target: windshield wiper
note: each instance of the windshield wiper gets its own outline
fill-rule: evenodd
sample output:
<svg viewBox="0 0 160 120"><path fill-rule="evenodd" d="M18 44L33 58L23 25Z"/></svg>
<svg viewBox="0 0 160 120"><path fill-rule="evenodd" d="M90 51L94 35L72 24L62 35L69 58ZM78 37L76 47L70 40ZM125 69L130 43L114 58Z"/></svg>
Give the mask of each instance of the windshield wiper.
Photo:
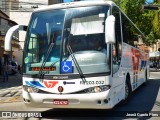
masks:
<svg viewBox="0 0 160 120"><path fill-rule="evenodd" d="M77 61L73 52L70 45L68 43L67 48L68 50L71 55L71 57L76 67L81 79L82 79L83 83L87 82L86 81L85 77L78 63L78 61Z"/></svg>
<svg viewBox="0 0 160 120"><path fill-rule="evenodd" d="M52 49L54 45L54 42L52 42L49 47L47 53L43 62L40 69L39 74L40 81L43 82L44 75L43 70L44 67L46 63Z"/></svg>

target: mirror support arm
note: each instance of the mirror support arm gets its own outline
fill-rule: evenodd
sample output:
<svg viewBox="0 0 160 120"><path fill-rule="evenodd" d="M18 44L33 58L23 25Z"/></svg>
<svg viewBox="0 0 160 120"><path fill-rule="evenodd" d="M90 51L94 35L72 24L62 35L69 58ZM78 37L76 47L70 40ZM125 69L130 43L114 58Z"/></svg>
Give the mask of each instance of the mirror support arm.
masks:
<svg viewBox="0 0 160 120"><path fill-rule="evenodd" d="M7 33L5 39L5 44L4 48L5 46L5 51L11 51L11 43L12 37L14 33L20 30L25 31L27 31L27 26L23 25L16 25L12 27L7 31Z"/></svg>

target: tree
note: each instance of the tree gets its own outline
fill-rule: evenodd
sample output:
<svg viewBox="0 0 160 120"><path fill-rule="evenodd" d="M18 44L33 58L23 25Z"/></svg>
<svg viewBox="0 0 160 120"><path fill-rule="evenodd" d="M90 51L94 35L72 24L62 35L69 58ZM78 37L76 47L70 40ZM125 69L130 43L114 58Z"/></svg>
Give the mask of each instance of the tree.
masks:
<svg viewBox="0 0 160 120"><path fill-rule="evenodd" d="M142 9L142 5L146 3L144 2L147 0L115 0L115 1L120 7L127 15L136 25L146 36L147 39L144 42L148 45L154 44L156 42L155 38L156 39L160 38L160 29L159 25L160 27L159 11L155 11L145 10Z"/></svg>
<svg viewBox="0 0 160 120"><path fill-rule="evenodd" d="M157 39L160 38L160 26L159 28L160 24L160 20L159 15L160 15L160 11L156 11L154 14L153 21L152 22L153 26L153 30L155 34L155 36Z"/></svg>

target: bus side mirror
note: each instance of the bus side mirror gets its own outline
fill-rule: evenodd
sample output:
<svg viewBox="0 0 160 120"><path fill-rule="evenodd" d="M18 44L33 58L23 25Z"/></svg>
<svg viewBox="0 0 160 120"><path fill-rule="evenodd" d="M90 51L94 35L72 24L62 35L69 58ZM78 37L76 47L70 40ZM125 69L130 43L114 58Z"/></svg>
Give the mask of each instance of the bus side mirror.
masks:
<svg viewBox="0 0 160 120"><path fill-rule="evenodd" d="M11 51L11 43L12 37L14 33L20 30L25 31L27 31L27 26L23 25L16 25L12 27L7 31L7 33L5 37L5 44L4 48L5 46L5 51Z"/></svg>
<svg viewBox="0 0 160 120"><path fill-rule="evenodd" d="M111 44L115 43L115 17L113 15L109 15L111 16L108 16L105 22L105 42L108 43L113 43Z"/></svg>

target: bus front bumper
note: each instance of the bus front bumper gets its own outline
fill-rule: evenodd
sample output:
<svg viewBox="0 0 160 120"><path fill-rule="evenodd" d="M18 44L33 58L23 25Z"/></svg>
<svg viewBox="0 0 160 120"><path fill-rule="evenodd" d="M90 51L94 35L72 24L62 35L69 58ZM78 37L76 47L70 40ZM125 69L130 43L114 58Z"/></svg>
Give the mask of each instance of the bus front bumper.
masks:
<svg viewBox="0 0 160 120"><path fill-rule="evenodd" d="M23 90L23 96L24 102L25 102L27 106L37 107L54 108L69 108L86 109L109 109L113 107L111 100L112 99L108 97L109 91L110 90L103 92L98 93L82 94L64 94L60 95L54 94L47 94L33 93L29 93ZM63 100L68 101L66 105L65 103L64 105ZM56 101L56 102L53 101L57 100ZM57 103L59 104L54 104Z"/></svg>

